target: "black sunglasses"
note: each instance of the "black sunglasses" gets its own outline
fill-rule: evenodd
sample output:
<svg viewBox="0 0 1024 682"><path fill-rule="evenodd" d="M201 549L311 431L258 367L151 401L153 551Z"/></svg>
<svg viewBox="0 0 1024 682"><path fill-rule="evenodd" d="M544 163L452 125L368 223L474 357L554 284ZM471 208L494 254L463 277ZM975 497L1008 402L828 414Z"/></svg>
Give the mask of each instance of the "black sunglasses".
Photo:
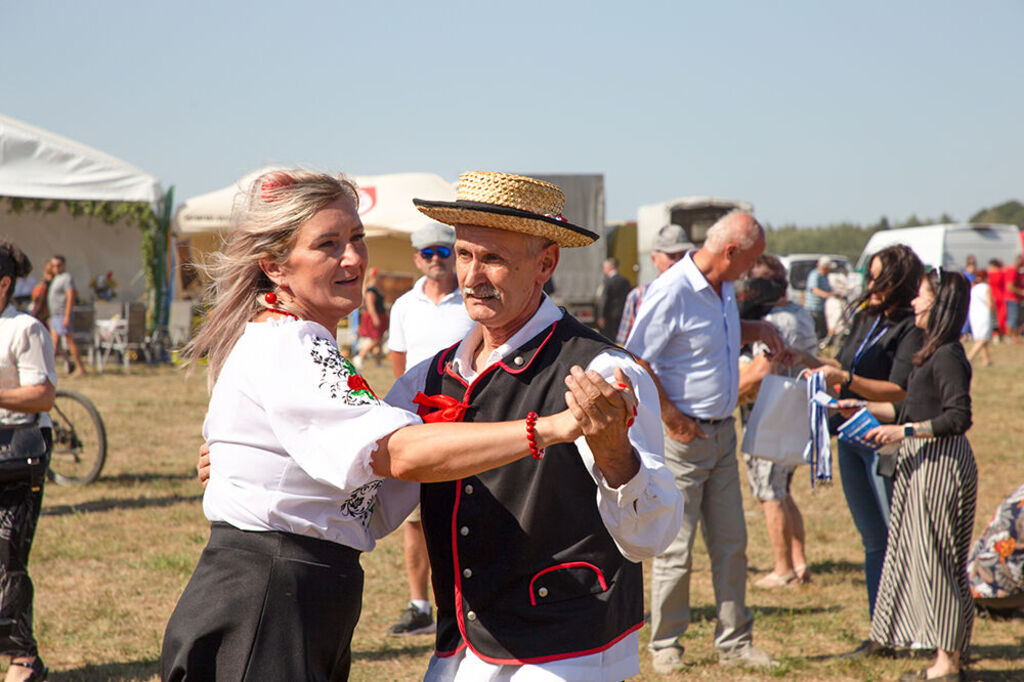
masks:
<svg viewBox="0 0 1024 682"><path fill-rule="evenodd" d="M452 251L451 248L444 246L437 246L435 247L428 247L420 250L419 253L425 260L430 260L436 253L440 258L445 259L451 256Z"/></svg>

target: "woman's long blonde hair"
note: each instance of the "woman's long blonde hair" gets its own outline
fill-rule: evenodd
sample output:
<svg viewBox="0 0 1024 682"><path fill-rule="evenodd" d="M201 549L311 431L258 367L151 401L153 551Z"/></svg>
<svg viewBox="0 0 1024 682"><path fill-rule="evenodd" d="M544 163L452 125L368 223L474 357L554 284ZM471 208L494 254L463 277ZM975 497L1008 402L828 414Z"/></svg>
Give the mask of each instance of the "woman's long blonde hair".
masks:
<svg viewBox="0 0 1024 682"><path fill-rule="evenodd" d="M276 288L259 265L263 259L284 263L294 246L298 230L320 210L342 197L349 197L358 209L358 198L355 183L345 175L333 175L302 169L267 172L256 178L247 192L240 193L233 208L232 228L221 250L210 255L207 261L196 266L209 278L203 297L211 306L197 334L183 350L193 368L200 358L208 358L208 385L211 390L228 355L243 332L246 324L267 307L263 296ZM288 304L280 300L273 306L287 310Z"/></svg>

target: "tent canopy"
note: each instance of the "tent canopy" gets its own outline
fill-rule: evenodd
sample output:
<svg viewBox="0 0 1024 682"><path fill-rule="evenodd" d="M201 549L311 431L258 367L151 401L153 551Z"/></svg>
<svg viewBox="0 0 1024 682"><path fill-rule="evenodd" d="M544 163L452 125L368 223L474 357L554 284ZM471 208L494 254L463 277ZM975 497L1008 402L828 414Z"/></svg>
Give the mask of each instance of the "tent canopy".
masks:
<svg viewBox="0 0 1024 682"><path fill-rule="evenodd" d="M162 196L160 184L156 178L119 159L69 139L0 114L0 196L66 200L91 200L137 202L145 202L155 206Z"/></svg>
<svg viewBox="0 0 1024 682"><path fill-rule="evenodd" d="M65 201L98 201L144 203L156 208L162 197L160 183L156 178L119 159L74 141L0 114L0 197ZM22 286L29 285L42 276L43 264L54 254L66 255L68 270L74 279L77 296L87 301L93 297L88 285L110 272L119 286L117 298L130 301L142 298L146 289L141 250L142 231L126 219L110 226L99 218L87 215L75 215L64 205L50 206L44 213L33 210L9 211L0 203L0 236L9 239L25 252L34 265L33 271Z"/></svg>
<svg viewBox="0 0 1024 682"><path fill-rule="evenodd" d="M360 200L359 212L369 237L411 233L433 221L418 211L412 203L413 198L450 201L455 199L455 187L439 176L427 173L400 173L383 175L355 176ZM236 183L219 190L191 198L178 208L173 221L173 230L184 237L230 230L232 209L236 198L240 193L247 192L255 178L276 167L268 167L247 175Z"/></svg>

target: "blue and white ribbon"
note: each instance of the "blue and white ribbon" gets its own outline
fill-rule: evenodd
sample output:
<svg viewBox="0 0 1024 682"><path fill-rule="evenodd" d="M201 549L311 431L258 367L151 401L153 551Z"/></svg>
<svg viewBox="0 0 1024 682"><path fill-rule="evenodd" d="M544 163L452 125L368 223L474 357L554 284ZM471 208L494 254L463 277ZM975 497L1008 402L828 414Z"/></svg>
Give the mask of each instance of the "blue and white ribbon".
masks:
<svg viewBox="0 0 1024 682"><path fill-rule="evenodd" d="M804 453L804 460L809 466L811 477L811 487L813 488L816 481L830 482L832 478L832 460L830 446L831 439L828 429L828 409L811 398L819 392L827 390L824 374L821 370L806 373L807 379L807 396L809 405L810 433L810 439Z"/></svg>

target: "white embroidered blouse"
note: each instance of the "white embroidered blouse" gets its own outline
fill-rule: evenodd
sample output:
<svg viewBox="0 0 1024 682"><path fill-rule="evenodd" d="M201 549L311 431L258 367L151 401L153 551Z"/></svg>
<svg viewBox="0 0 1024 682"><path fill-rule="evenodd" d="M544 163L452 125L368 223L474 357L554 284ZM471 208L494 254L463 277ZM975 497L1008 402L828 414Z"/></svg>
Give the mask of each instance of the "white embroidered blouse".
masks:
<svg viewBox="0 0 1024 682"><path fill-rule="evenodd" d="M204 512L209 520L226 522L241 530L275 530L324 539L365 551L372 550L377 539L399 526L418 500L418 484L381 478L373 472L370 461L378 440L404 426L420 423L418 415L382 403L351 364L340 355L334 337L319 323L287 319L249 324L225 362L212 393L202 435L210 447L211 477L204 495Z"/></svg>

